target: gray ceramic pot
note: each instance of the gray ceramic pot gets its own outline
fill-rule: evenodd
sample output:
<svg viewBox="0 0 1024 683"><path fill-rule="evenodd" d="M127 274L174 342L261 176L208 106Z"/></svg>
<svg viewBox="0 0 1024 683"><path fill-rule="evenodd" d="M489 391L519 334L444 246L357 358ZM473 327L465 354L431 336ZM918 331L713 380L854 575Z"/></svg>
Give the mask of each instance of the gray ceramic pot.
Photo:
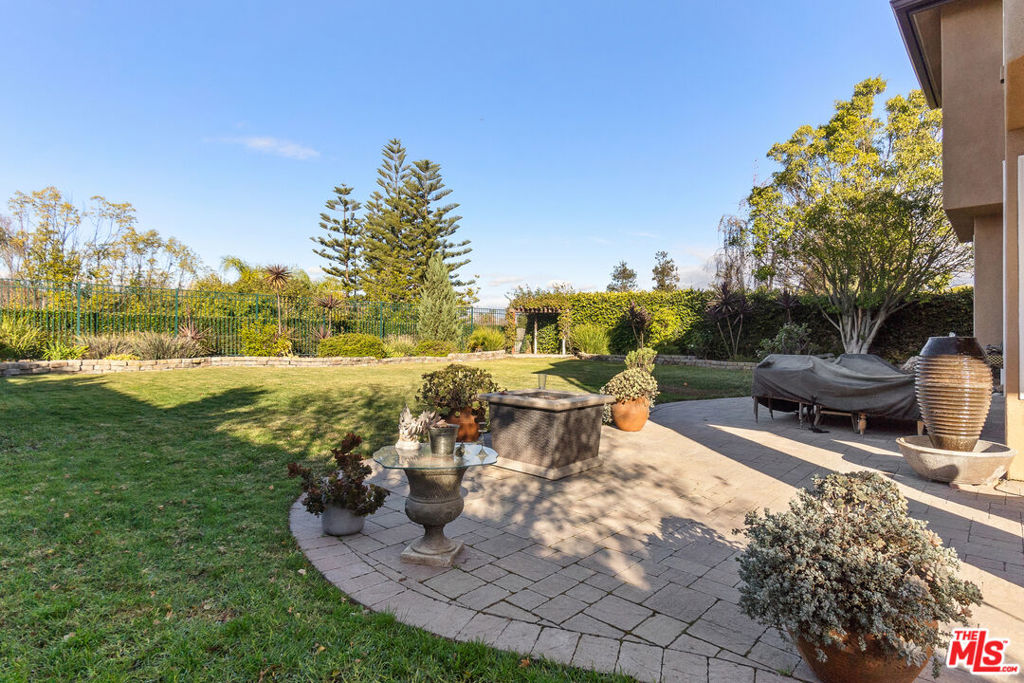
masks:
<svg viewBox="0 0 1024 683"><path fill-rule="evenodd" d="M321 516L322 530L325 535L340 536L355 534L363 530L365 516L356 515L351 511L338 505L328 504Z"/></svg>
<svg viewBox="0 0 1024 683"><path fill-rule="evenodd" d="M973 451L989 411L992 391L992 374L984 360L984 353L974 337L931 337L923 348L915 370L916 377L915 390L923 420L927 426L931 444L934 448L965 452Z"/></svg>
<svg viewBox="0 0 1024 683"><path fill-rule="evenodd" d="M444 426L429 428L428 433L431 453L435 455L453 455L455 446L458 425L445 424Z"/></svg>

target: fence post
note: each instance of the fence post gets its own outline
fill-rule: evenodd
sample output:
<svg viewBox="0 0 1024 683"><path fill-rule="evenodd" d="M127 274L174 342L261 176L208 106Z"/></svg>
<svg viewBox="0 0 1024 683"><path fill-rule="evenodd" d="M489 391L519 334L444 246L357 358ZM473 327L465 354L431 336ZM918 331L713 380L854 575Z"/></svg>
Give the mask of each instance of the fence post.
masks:
<svg viewBox="0 0 1024 683"><path fill-rule="evenodd" d="M175 306L174 325L174 330L171 332L175 334L180 330L179 315L179 289L175 289L175 293L174 302Z"/></svg>
<svg viewBox="0 0 1024 683"><path fill-rule="evenodd" d="M81 336L81 313L80 290L80 282L75 282L76 298L76 337Z"/></svg>
<svg viewBox="0 0 1024 683"><path fill-rule="evenodd" d="M380 322L380 335L381 339L385 339L385 325L384 310L384 306L383 302L378 303Z"/></svg>
<svg viewBox="0 0 1024 683"><path fill-rule="evenodd" d="M475 307L471 306L470 309L470 329L471 335L475 328Z"/></svg>

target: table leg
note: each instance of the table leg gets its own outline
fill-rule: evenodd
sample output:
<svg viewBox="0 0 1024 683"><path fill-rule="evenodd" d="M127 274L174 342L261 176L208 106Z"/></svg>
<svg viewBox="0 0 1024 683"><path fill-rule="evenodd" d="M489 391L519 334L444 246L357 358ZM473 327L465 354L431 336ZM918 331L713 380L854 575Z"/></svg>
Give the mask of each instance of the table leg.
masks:
<svg viewBox="0 0 1024 683"><path fill-rule="evenodd" d="M406 501L406 513L410 520L423 526L425 530L424 536L412 542L401 554L401 560L411 563L435 566L451 566L464 544L449 538L443 532L444 526L457 518L465 507L461 492L461 484L466 468L405 470L410 486L410 491Z"/></svg>

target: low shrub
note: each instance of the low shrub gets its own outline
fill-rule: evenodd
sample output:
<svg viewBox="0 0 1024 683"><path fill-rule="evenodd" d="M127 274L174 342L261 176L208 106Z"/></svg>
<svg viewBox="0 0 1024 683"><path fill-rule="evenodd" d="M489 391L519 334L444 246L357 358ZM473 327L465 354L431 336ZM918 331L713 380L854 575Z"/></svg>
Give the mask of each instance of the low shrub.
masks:
<svg viewBox="0 0 1024 683"><path fill-rule="evenodd" d="M130 353L118 353L116 354L112 354L104 357L103 360L128 361L142 360L137 355Z"/></svg>
<svg viewBox="0 0 1024 683"><path fill-rule="evenodd" d="M653 309L647 344L657 350L664 353L671 353L678 352L678 346L676 342L682 331L683 323L678 313L669 307Z"/></svg>
<svg viewBox="0 0 1024 683"><path fill-rule="evenodd" d="M85 346L67 343L60 340L51 340L44 345L41 356L42 360L77 360L82 358L87 350Z"/></svg>
<svg viewBox="0 0 1024 683"><path fill-rule="evenodd" d="M809 327L805 324L786 323L779 330L775 337L762 340L757 351L757 359L762 359L771 354L802 354L811 353L811 336Z"/></svg>
<svg viewBox="0 0 1024 683"><path fill-rule="evenodd" d="M0 319L0 360L14 360L39 358L46 340L43 330L26 320L7 315Z"/></svg>
<svg viewBox="0 0 1024 683"><path fill-rule="evenodd" d="M171 334L156 332L141 332L128 337L131 348L131 353L143 360L156 360L174 358L194 358L204 355L205 349L201 344L191 339Z"/></svg>
<svg viewBox="0 0 1024 683"><path fill-rule="evenodd" d="M389 335L385 340L384 344L385 350L385 357L391 358L412 356L415 352L416 342L415 337L411 335Z"/></svg>
<svg viewBox="0 0 1024 683"><path fill-rule="evenodd" d="M83 335L78 338L77 343L86 347L86 358L99 359L106 359L114 355L132 354L132 347L129 338L125 336L111 335Z"/></svg>
<svg viewBox="0 0 1024 683"><path fill-rule="evenodd" d="M342 356L347 357L370 357L381 358L385 357L385 342L377 336L361 333L347 333L329 337L321 341L318 348L318 355L322 357Z"/></svg>
<svg viewBox="0 0 1024 683"><path fill-rule="evenodd" d="M442 340L430 339L422 339L416 344L413 355L418 356L443 357L456 352L456 346L451 342Z"/></svg>
<svg viewBox="0 0 1024 683"><path fill-rule="evenodd" d="M258 356L265 357L290 355L292 348L292 342L287 336L280 334L273 323L246 325L240 332L241 352L243 356Z"/></svg>
<svg viewBox="0 0 1024 683"><path fill-rule="evenodd" d="M482 351L495 351L504 348L505 341L503 333L496 328L488 327L476 327L466 342L467 350L471 352Z"/></svg>
<svg viewBox="0 0 1024 683"><path fill-rule="evenodd" d="M609 330L598 325L590 324L582 324L573 327L570 334L570 342L574 351L589 354L610 354L610 341Z"/></svg>

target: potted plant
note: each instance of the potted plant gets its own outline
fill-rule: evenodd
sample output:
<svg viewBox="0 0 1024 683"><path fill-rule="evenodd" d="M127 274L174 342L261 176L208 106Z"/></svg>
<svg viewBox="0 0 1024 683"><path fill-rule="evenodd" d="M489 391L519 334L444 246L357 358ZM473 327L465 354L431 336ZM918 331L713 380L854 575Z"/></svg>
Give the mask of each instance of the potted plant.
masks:
<svg viewBox="0 0 1024 683"><path fill-rule="evenodd" d="M754 620L789 633L806 661L822 681L897 682L915 680L936 647L948 644L949 634L940 630L938 623L955 622L967 626L971 605L980 604L982 595L975 584L957 577L959 563L954 549L943 547L942 540L923 523L907 515L907 502L894 483L871 471L816 478L812 490L801 490L786 512L748 512L743 532L750 542L739 558L741 609ZM934 659L933 671L938 676L940 660Z"/></svg>
<svg viewBox="0 0 1024 683"><path fill-rule="evenodd" d="M490 373L483 369L460 364L450 364L444 368L422 375L423 382L417 395L418 400L445 417L448 422L459 426L457 437L458 441L467 442L476 441L479 437L478 418L483 417L482 403L476 398L479 394L499 391L499 387L494 381Z"/></svg>
<svg viewBox="0 0 1024 683"><path fill-rule="evenodd" d="M329 535L347 535L357 533L362 530L366 517L380 508L389 492L379 486L365 484L363 479L371 473L371 468L363 462L363 456L354 450L363 442L359 436L350 433L344 437L340 447L331 450L337 470L324 474L315 474L308 468L293 462L288 464L288 477L302 477L302 489L305 493L302 503L309 512L321 517L323 533Z"/></svg>
<svg viewBox="0 0 1024 683"><path fill-rule="evenodd" d="M659 390L657 382L652 373L656 352L652 349L642 348L630 352L626 357L627 369L617 374L601 389L601 393L609 394L615 397L616 401L610 408L610 418L618 428L624 431L639 431L648 420L650 407L656 399Z"/></svg>

